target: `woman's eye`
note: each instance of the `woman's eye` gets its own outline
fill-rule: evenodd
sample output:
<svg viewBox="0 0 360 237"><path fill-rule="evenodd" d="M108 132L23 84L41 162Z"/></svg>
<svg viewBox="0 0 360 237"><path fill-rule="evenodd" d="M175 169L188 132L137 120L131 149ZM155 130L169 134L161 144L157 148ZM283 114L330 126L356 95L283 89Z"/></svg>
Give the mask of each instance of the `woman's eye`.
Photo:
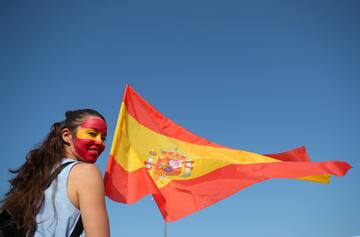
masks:
<svg viewBox="0 0 360 237"><path fill-rule="evenodd" d="M105 136L101 136L102 141L105 142L106 141L106 137Z"/></svg>
<svg viewBox="0 0 360 237"><path fill-rule="evenodd" d="M96 137L97 134L94 132L89 132L88 134L94 137Z"/></svg>

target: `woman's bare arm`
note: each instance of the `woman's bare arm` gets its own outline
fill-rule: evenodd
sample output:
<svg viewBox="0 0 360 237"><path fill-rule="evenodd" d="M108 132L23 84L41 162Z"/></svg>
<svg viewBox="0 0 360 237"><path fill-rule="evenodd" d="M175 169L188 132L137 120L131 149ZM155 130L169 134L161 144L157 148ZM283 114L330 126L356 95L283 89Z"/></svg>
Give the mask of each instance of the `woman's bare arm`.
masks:
<svg viewBox="0 0 360 237"><path fill-rule="evenodd" d="M80 209L82 219L84 227L85 235L88 237L110 237L109 224L104 197L104 188L102 176L96 165L84 163L79 163L73 167L70 173L68 183L68 191L69 197L73 204Z"/></svg>

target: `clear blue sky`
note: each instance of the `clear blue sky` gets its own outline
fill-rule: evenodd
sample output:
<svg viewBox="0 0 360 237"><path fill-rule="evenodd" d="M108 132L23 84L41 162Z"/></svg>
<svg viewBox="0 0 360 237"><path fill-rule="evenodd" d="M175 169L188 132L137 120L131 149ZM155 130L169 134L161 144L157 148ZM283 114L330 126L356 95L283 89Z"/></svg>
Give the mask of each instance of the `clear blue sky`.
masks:
<svg viewBox="0 0 360 237"><path fill-rule="evenodd" d="M272 180L252 186L206 209L168 225L168 237L198 236L215 237L221 236L334 237L347 237L360 235L360 176L359 172L360 122L360 1L228 1L163 1L156 0L110 1L31 1L1 0L0 5L0 47L1 113L0 120L1 138L1 195L7 190L10 176L6 169L18 167L23 162L26 152L44 138L53 122L64 119L64 110L88 107L101 111L107 119L109 127L108 146L98 163L99 168L104 172L125 84L128 83L163 114L193 132L214 142L235 148L260 153L274 153L305 145L313 161L345 160L355 167L343 178L333 178L330 186L293 180ZM147 196L132 206L107 201L112 236L142 236L157 237L163 235L163 221L151 197Z"/></svg>

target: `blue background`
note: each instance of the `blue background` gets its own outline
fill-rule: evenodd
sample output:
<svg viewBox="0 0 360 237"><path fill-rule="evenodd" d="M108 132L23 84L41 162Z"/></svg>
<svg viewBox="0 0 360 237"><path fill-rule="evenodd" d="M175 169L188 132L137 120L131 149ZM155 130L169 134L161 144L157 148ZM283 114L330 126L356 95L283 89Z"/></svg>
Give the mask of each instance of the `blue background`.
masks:
<svg viewBox="0 0 360 237"><path fill-rule="evenodd" d="M98 162L99 169L104 172L125 85L128 83L163 114L187 129L214 142L235 148L260 153L275 153L305 145L312 161L341 160L349 162L354 168L343 178L334 177L329 185L294 180L276 179L252 186L218 203L176 222L168 224L168 237L197 236L215 237L220 236L335 237L360 235L360 177L359 173L360 121L359 103L360 99L360 1L229 1L167 1L163 0L103 1L30 1L0 0L0 69L1 91L0 95L1 195L6 192L10 176L6 169L22 165L26 153L44 138L53 122L63 120L65 110L89 107L99 110L107 118L109 129L108 146ZM107 201L112 236L162 236L164 224L155 204L148 195L136 204L126 205Z"/></svg>

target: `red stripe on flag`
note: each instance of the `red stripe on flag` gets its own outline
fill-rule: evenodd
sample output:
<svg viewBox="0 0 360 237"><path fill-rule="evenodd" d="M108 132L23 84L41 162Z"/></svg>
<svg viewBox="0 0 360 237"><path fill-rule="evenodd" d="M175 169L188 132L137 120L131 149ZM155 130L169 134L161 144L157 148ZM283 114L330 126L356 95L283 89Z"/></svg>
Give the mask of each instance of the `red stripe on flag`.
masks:
<svg viewBox="0 0 360 237"><path fill-rule="evenodd" d="M287 162L269 163L238 165L231 165L218 169L203 176L188 180L173 180L166 186L160 189L156 188L145 168L132 172L127 172L111 157L112 162L110 170L107 170L105 176L106 193L112 200L124 203L133 203L147 194L153 194L154 198L158 205L161 213L166 221L174 221L179 219L204 208L256 183L272 178L295 178L312 175L326 174L339 176L343 176L352 167L345 162L336 161L318 162Z"/></svg>
<svg viewBox="0 0 360 237"><path fill-rule="evenodd" d="M142 168L136 171L132 172L128 172L121 167L112 156L109 156L108 161L107 169L104 177L105 193L109 198L115 201L131 204L136 202L140 199L146 195L151 193L156 192L157 188L146 170L146 168Z"/></svg>
<svg viewBox="0 0 360 237"><path fill-rule="evenodd" d="M128 85L127 84L125 91L123 101L126 107L128 114L145 127L157 133L177 139L183 141L199 145L203 145L233 149L228 147L214 143L196 135L183 128L164 116L151 105ZM267 156L284 161L310 161L304 147L300 147L290 151L277 154L269 154L265 156Z"/></svg>
<svg viewBox="0 0 360 237"><path fill-rule="evenodd" d="M138 94L137 94L128 84L125 91L125 96L123 101L126 106L128 114L130 115L141 124L155 132L187 142L200 145L207 145L217 147L226 147L211 142L201 137L195 135L187 130L183 128L164 116L152 106Z"/></svg>
<svg viewBox="0 0 360 237"><path fill-rule="evenodd" d="M286 161L305 162L310 162L310 159L306 151L306 147L302 146L286 152L275 154L267 154L263 155L266 156L277 159L282 161Z"/></svg>
<svg viewBox="0 0 360 237"><path fill-rule="evenodd" d="M160 190L162 198L157 202L165 208L160 209L163 216L166 221L175 221L186 216L213 204L225 198L238 192L247 187L259 182L272 178L295 178L308 175L314 175L327 173L338 176L343 176L351 167L345 162L308 162L304 163L294 162L281 162L277 163L258 164L242 165L230 165L212 172L204 176L189 180L173 181ZM167 200L167 203L162 203L161 200Z"/></svg>

